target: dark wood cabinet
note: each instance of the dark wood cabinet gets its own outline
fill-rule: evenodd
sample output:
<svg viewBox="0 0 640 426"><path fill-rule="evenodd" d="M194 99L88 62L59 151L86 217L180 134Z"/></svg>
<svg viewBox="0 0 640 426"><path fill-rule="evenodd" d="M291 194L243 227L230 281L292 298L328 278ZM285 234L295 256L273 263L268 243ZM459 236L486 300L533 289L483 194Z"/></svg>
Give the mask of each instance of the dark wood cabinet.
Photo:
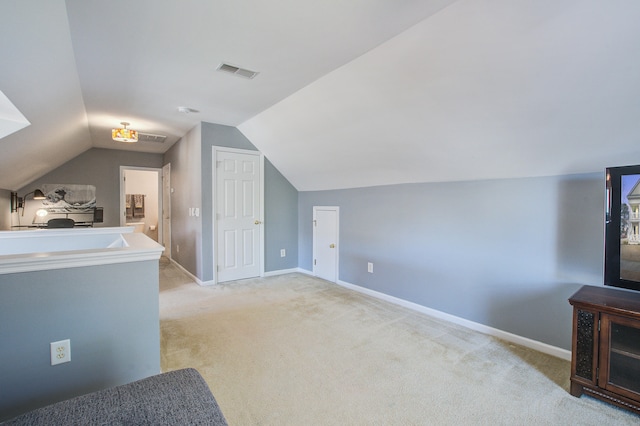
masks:
<svg viewBox="0 0 640 426"><path fill-rule="evenodd" d="M604 287L584 286L568 300L573 307L573 329L571 375L571 394L578 397L585 393L594 397L640 414L640 293Z"/></svg>

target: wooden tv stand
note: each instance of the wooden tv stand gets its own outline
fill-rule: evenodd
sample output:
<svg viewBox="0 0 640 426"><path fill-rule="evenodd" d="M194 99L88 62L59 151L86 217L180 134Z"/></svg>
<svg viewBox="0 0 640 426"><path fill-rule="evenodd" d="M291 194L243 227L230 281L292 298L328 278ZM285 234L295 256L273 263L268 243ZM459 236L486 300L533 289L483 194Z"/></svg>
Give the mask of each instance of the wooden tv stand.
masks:
<svg viewBox="0 0 640 426"><path fill-rule="evenodd" d="M640 292L627 291L608 287L583 286L568 301L573 307L573 326L571 376L571 394L579 398L583 393L640 414Z"/></svg>

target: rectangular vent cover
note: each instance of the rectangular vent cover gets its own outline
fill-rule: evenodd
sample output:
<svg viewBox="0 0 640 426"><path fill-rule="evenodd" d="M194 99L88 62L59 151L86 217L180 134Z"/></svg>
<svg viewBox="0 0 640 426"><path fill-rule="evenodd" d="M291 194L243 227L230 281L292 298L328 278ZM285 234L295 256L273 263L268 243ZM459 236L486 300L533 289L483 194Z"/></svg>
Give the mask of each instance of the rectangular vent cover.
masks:
<svg viewBox="0 0 640 426"><path fill-rule="evenodd" d="M138 141L141 142L147 142L164 143L166 139L166 136L162 135L158 135L143 133L139 132L138 136Z"/></svg>
<svg viewBox="0 0 640 426"><path fill-rule="evenodd" d="M252 71L227 64L223 63L218 67L218 71L219 71L247 78L252 79L258 74L258 72Z"/></svg>

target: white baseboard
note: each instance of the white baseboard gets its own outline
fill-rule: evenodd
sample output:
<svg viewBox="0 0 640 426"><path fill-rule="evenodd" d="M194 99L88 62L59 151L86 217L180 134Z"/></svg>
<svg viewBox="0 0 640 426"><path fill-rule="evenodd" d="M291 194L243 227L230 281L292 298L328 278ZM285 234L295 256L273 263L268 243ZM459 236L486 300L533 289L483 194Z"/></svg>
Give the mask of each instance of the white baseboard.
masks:
<svg viewBox="0 0 640 426"><path fill-rule="evenodd" d="M402 299L360 286L339 280L336 284L349 289L395 304L403 307L474 330L500 339L566 360L571 360L571 352L564 349L498 329L424 306ZM296 272L311 276L314 276L313 272L299 267L290 269L265 272L264 277L283 275ZM171 259L174 264L188 275L197 283L202 286L215 284L213 281L202 282L179 264Z"/></svg>
<svg viewBox="0 0 640 426"><path fill-rule="evenodd" d="M264 273L264 277L268 277L282 275L291 273L300 272L299 268L290 268L292 269L287 269L272 271L266 272Z"/></svg>
<svg viewBox="0 0 640 426"><path fill-rule="evenodd" d="M181 265L174 260L169 258L170 261L186 274L200 286L208 286L216 284L214 280L202 281L195 276ZM290 268L292 269L278 270L274 271L264 272L263 276L266 277L282 275L296 272L307 273L312 276L312 273L298 268Z"/></svg>
<svg viewBox="0 0 640 426"><path fill-rule="evenodd" d="M195 276L181 265L173 259L169 259L172 264L173 264L192 279L196 283L201 286L205 286L214 285L215 283L216 282L212 280L208 281L202 281Z"/></svg>
<svg viewBox="0 0 640 426"><path fill-rule="evenodd" d="M567 350L511 333L462 318L392 296L373 290L339 280L337 284L346 288L366 294L376 298L390 302L436 318L448 321L482 333L550 355L566 360L571 360L571 352Z"/></svg>

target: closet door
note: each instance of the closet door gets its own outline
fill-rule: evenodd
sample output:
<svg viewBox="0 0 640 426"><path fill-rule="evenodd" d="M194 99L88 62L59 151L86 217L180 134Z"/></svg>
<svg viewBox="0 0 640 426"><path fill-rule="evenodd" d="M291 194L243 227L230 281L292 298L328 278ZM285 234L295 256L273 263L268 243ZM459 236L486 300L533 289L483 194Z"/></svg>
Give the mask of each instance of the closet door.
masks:
<svg viewBox="0 0 640 426"><path fill-rule="evenodd" d="M260 276L261 270L260 254L261 240L261 218L260 197L261 179L260 156L234 152L218 151L216 165L216 193L217 205L216 209L217 249L217 281L221 282L248 278Z"/></svg>

